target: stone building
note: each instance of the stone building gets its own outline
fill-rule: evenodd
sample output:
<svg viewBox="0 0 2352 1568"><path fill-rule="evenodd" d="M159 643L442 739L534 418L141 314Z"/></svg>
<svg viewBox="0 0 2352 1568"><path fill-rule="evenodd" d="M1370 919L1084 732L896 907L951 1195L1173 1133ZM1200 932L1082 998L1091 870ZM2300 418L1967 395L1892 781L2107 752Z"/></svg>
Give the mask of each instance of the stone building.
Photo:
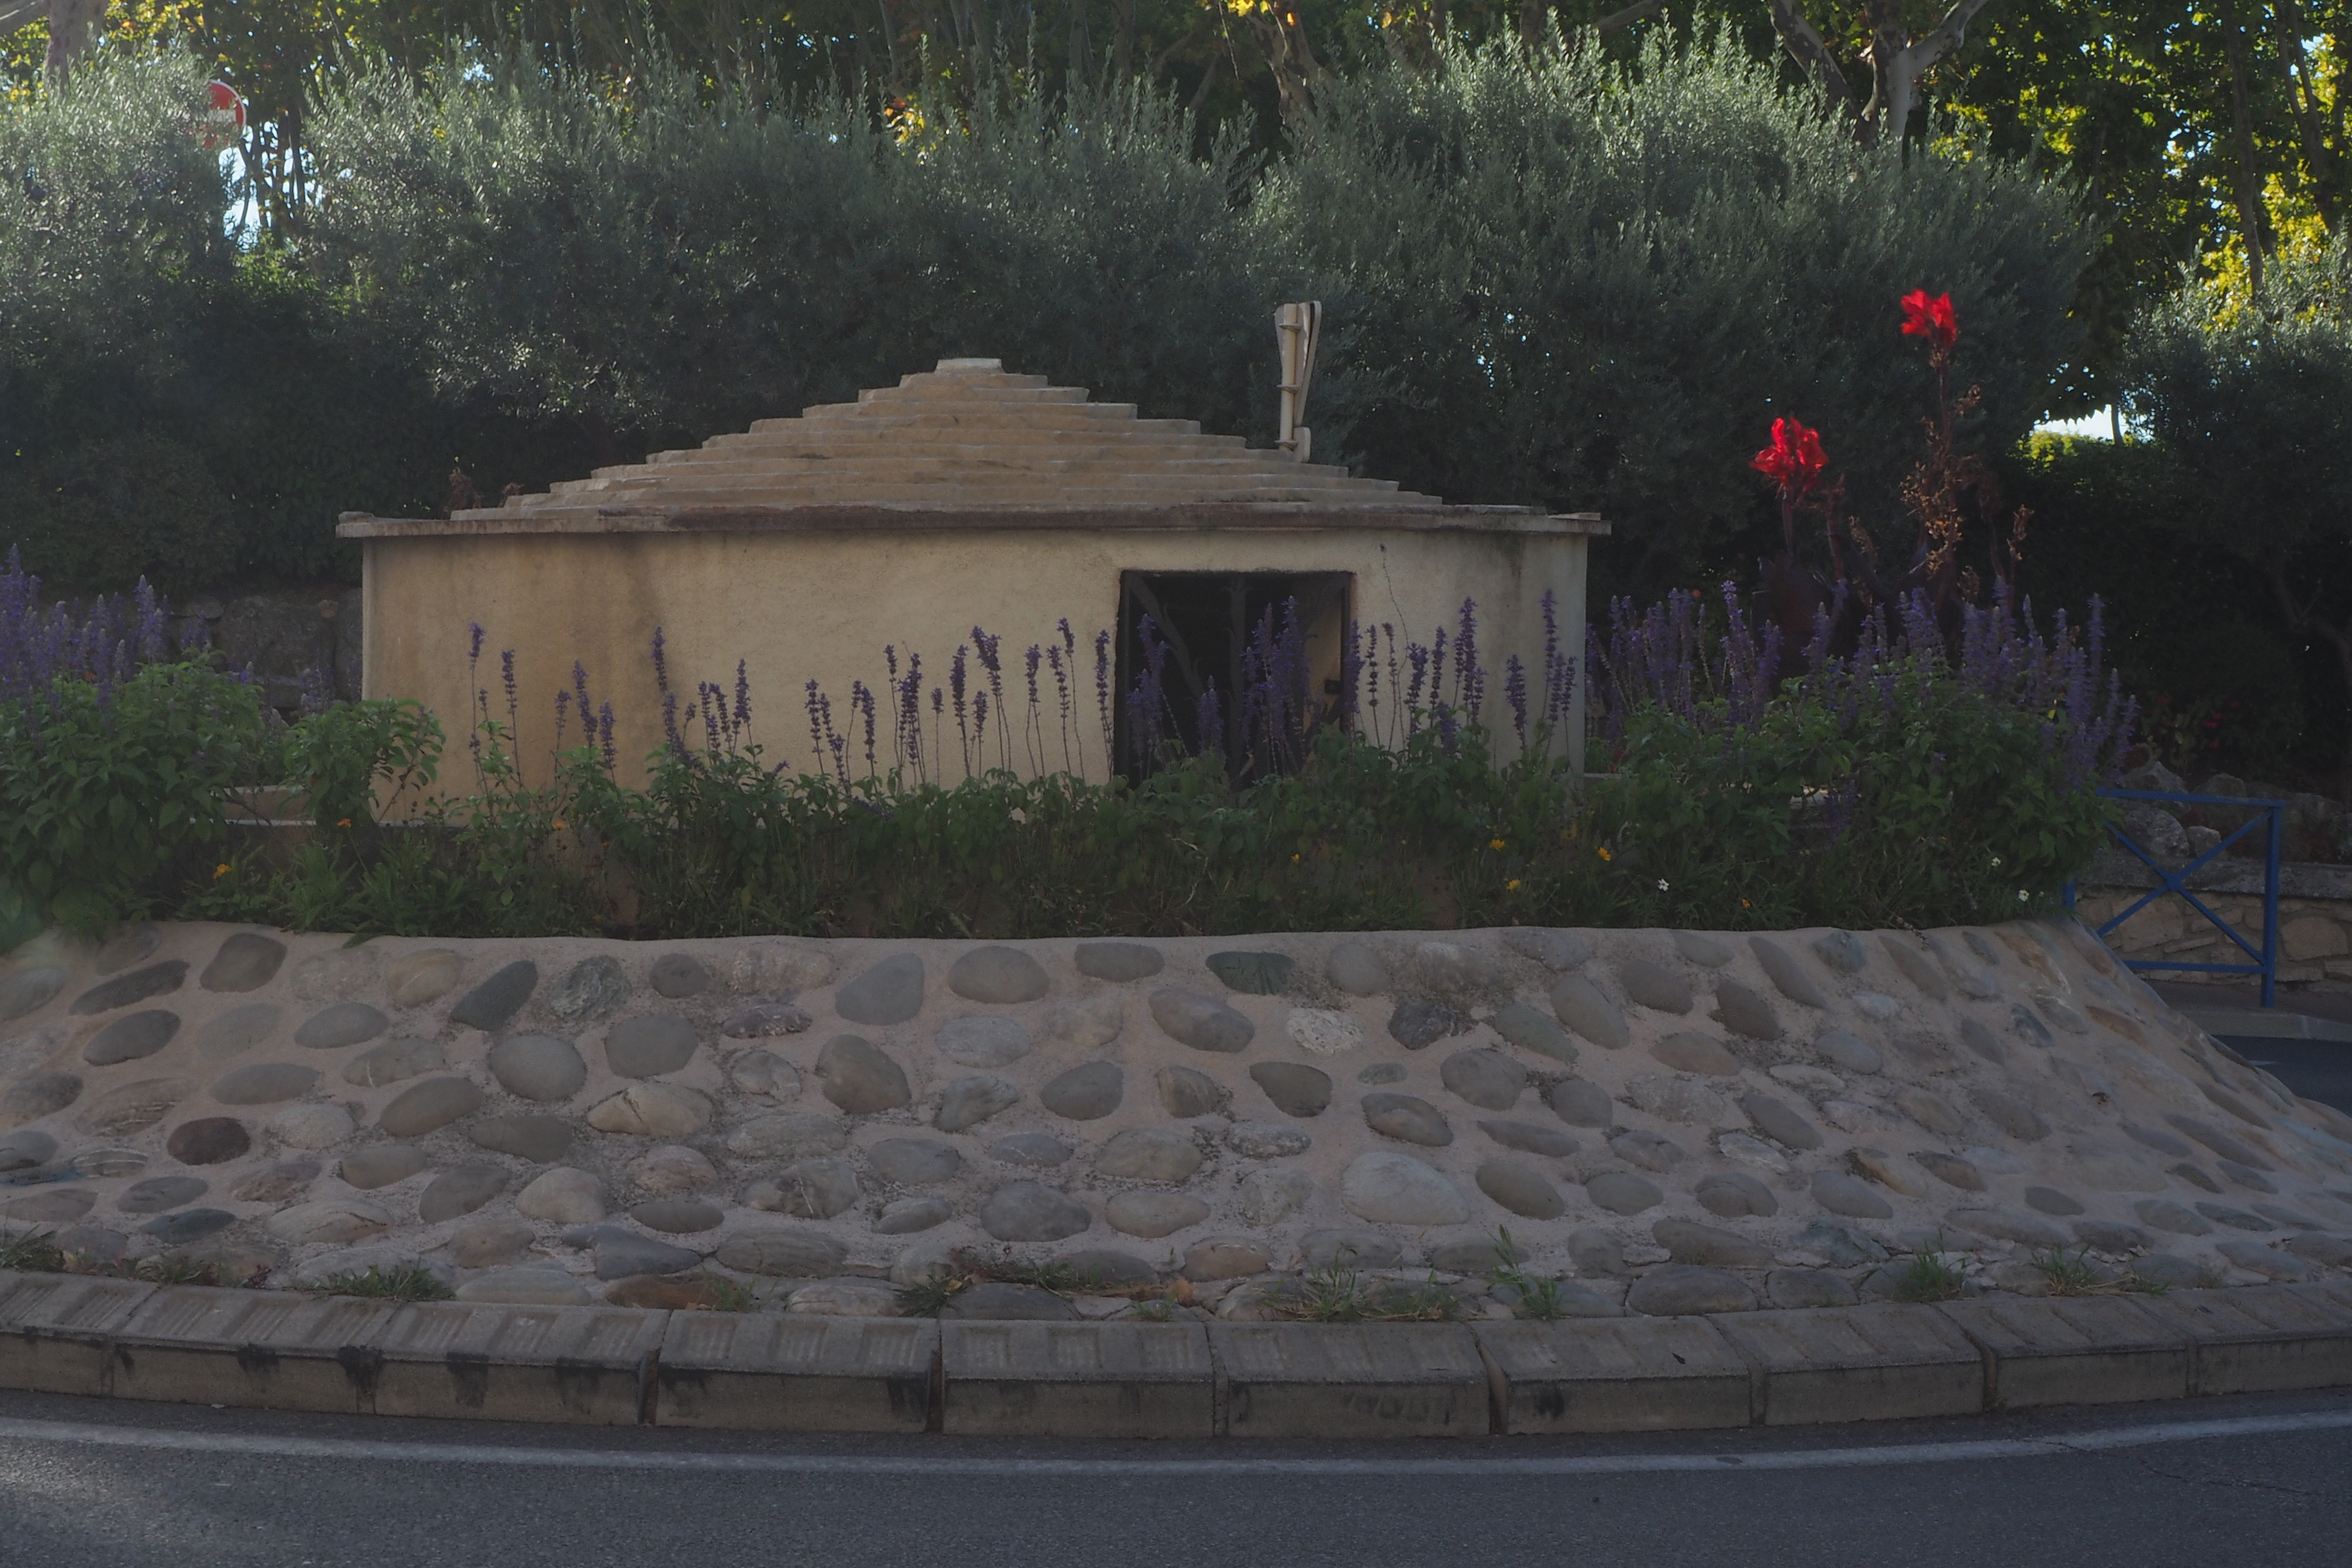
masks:
<svg viewBox="0 0 2352 1568"><path fill-rule="evenodd" d="M961 777L954 720L931 703L977 626L994 638L993 678L967 647L966 695L988 694L995 727L982 761L1025 772L1075 765L1099 779L1111 760L1097 687L1098 634L1104 678L1123 691L1141 663L1140 622L1150 615L1173 647L1167 680L1171 710L1189 716L1210 683L1228 705L1243 677L1243 645L1267 610L1296 601L1316 691L1336 697L1350 624L1427 644L1475 601L1491 721L1503 730L1501 673L1515 654L1538 680L1546 660L1545 595L1557 605L1551 646L1572 656L1583 647L1587 542L1606 527L1590 515L1548 516L1528 508L1454 506L1171 419L1152 419L982 360L950 360L850 405L824 405L487 508L429 520L346 514L339 532L362 542L366 693L421 700L443 717L455 750L482 700L505 720L501 653L513 649L520 756L543 759L555 740L556 693L572 690L577 662L596 708L611 702L622 776L632 779L665 733L651 649L658 629L681 711L706 680L732 695L740 664L752 694L755 730L769 756L807 768L812 681L855 769L865 766L861 688L878 707L880 766L891 765L892 718L916 656L931 777ZM1030 646L1045 650L1039 719L1027 717ZM1560 726L1563 746L1580 746L1580 710ZM478 665L467 658L475 625L487 635Z"/></svg>

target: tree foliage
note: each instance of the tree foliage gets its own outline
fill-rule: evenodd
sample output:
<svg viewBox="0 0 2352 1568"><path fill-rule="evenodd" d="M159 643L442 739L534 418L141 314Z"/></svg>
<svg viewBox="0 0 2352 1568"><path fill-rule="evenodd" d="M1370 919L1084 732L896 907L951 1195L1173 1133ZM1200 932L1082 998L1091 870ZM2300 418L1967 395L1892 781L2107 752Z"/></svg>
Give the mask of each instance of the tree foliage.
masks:
<svg viewBox="0 0 2352 1568"><path fill-rule="evenodd" d="M707 434L894 381L946 355L982 354L1234 429L1250 424L1249 377L1234 373L1259 350L1277 292L1268 267L1245 244L1239 206L1252 163L1230 140L1196 159L1189 120L1162 97L1135 86L1056 103L1012 83L965 112L897 132L828 92L774 114L734 89L705 100L684 71L652 72L625 106L572 76L477 79L456 68L420 77L381 64L322 99L314 133L335 174L298 247L310 274L350 300L352 327L381 351L416 364L446 398L486 396L532 416L590 416L618 429Z"/></svg>
<svg viewBox="0 0 2352 1568"><path fill-rule="evenodd" d="M1295 155L1274 167L1255 221L1307 257L1348 349L1312 423L1381 475L1458 501L1527 502L1605 513L1655 568L1745 564L1727 553L1764 498L1746 462L1778 414L1819 428L1868 526L1902 559L1910 550L1898 489L1920 451L1914 423L1933 404L1934 380L1901 335L1900 295L1923 285L1952 295L1968 330L1955 377L1983 385L1986 412L1968 439L2000 447L2026 433L2076 339L2066 309L2087 247L2068 191L2000 161L1863 148L1727 38L1685 52L1654 46L1632 71L1584 52L1527 67L1502 47L1450 52L1430 70L1369 73L1329 87Z"/></svg>
<svg viewBox="0 0 2352 1568"><path fill-rule="evenodd" d="M2352 703L2352 587L2344 568L2352 536L2352 468L2343 454L2344 411L2352 401L2352 258L2341 237L2306 256L2276 258L2263 292L2191 279L2143 320L2126 343L2124 374L2129 407L2157 438L2184 506L2175 523L2197 541L2243 559L2261 575L2282 623L2290 632L2319 640L2336 653L2347 703Z"/></svg>
<svg viewBox="0 0 2352 1568"><path fill-rule="evenodd" d="M1523 61L1508 43L1331 80L1290 154L1268 162L1229 135L1202 152L1183 105L1139 85L1056 97L1009 78L960 110L894 124L827 90L775 108L747 89L708 93L688 68L648 66L625 100L579 74L376 65L347 71L313 100L309 134L325 170L299 228L242 252L222 238L215 181L177 105L200 81L184 64L100 62L66 91L11 112L6 143L34 193L43 167L112 224L41 239L65 197L4 195L30 216L0 295L121 347L59 357L37 333L10 339L9 372L52 390L0 408L0 498L30 564L69 587L106 586L142 571L174 591L259 565L297 576L332 568L337 511L415 515L443 504L453 463L481 493L546 482L895 380L941 357L980 354L1161 414L1263 437L1272 419L1274 305L1318 294L1330 303L1317 450L1452 500L1607 511L1649 583L1739 563L1738 533L1769 501L1742 462L1777 411L1822 427L1874 530L1891 514L1928 385L1899 339L1896 297L1922 284L1954 292L1995 418L1968 438L2000 444L2024 428L2070 342L2063 307L2084 252L2066 195L1993 161L1857 148L1734 46L1722 43L1617 68L1592 51ZM135 472L173 480L164 519L186 542L92 549L134 537ZM134 464L107 440L170 444Z"/></svg>

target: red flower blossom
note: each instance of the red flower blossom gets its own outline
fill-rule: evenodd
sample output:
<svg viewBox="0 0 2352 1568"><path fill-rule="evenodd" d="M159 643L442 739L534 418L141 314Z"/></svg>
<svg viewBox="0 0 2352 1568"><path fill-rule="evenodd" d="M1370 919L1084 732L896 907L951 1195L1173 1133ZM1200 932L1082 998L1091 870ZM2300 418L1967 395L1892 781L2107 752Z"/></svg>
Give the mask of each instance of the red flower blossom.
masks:
<svg viewBox="0 0 2352 1568"><path fill-rule="evenodd" d="M1949 350L1958 335L1956 316L1948 292L1931 299L1922 288L1904 297L1901 301L1906 317L1902 329L1903 334L1927 337L1937 351Z"/></svg>
<svg viewBox="0 0 2352 1568"><path fill-rule="evenodd" d="M1757 453L1751 460L1751 467L1773 479L1787 497L1809 494L1826 468L1827 459L1817 430L1803 426L1800 421L1777 417L1772 426L1772 445Z"/></svg>

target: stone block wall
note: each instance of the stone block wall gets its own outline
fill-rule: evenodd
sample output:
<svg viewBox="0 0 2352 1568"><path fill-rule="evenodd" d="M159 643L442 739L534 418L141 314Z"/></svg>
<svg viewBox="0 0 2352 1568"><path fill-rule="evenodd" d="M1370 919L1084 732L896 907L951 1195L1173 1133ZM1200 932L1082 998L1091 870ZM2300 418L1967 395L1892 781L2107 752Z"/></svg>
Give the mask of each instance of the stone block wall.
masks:
<svg viewBox="0 0 2352 1568"><path fill-rule="evenodd" d="M305 678L316 670L331 675L333 697L350 700L362 696L362 595L358 590L331 586L266 590L217 596L202 595L176 606L176 635L183 647L207 643L236 668L252 668L268 705L285 712L300 708Z"/></svg>
<svg viewBox="0 0 2352 1568"><path fill-rule="evenodd" d="M2280 899L2279 981L2352 987L2352 899L2284 896ZM2141 910L2105 938L2111 949L2127 960L2157 959L2188 963L2247 963L2249 958L2184 900L2168 895ZM2200 892L2205 902L2259 947L2263 921L2261 894ZM2077 910L2096 929L2146 893L2140 888L2084 889L2078 894ZM2182 982L2232 981L2236 978L2175 971L2156 977Z"/></svg>

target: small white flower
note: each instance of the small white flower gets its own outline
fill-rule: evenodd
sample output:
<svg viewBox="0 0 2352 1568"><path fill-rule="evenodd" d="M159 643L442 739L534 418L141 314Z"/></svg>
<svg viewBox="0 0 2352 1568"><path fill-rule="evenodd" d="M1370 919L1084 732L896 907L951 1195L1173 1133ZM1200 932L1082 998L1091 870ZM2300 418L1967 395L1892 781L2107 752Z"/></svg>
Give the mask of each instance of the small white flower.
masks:
<svg viewBox="0 0 2352 1568"><path fill-rule="evenodd" d="M2027 890L2021 889L2017 891L2018 901L2021 903L2029 901L2029 896Z"/></svg>
<svg viewBox="0 0 2352 1568"><path fill-rule="evenodd" d="M1991 858L1990 863L1993 868L2000 868L2003 863L2001 858L1996 855Z"/></svg>
<svg viewBox="0 0 2352 1568"><path fill-rule="evenodd" d="M1656 885L1659 891L1664 892L1669 890L1669 882L1665 879L1660 879Z"/></svg>

